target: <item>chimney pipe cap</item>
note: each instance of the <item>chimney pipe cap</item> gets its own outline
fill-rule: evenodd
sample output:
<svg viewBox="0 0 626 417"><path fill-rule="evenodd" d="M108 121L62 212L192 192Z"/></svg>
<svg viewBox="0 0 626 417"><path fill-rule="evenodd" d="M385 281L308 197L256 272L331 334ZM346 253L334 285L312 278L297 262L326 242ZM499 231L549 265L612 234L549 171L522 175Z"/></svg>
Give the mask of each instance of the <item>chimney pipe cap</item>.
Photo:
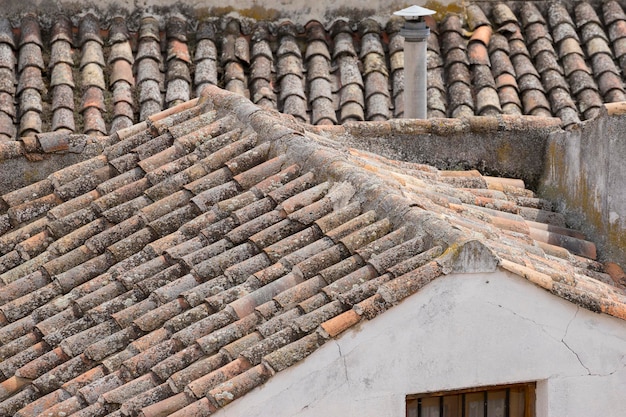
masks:
<svg viewBox="0 0 626 417"><path fill-rule="evenodd" d="M434 14L436 13L436 11L425 8L415 5L404 9L394 12L394 15L401 16L408 20L418 20L422 17Z"/></svg>

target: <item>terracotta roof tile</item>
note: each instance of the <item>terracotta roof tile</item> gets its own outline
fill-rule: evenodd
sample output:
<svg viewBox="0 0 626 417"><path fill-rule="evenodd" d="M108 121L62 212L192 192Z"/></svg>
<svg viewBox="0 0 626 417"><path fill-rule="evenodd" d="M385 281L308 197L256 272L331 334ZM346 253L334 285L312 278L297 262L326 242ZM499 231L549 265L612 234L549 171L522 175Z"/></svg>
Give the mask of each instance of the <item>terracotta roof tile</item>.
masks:
<svg viewBox="0 0 626 417"><path fill-rule="evenodd" d="M42 55L41 48L38 44L34 43L25 43L19 48L18 66L17 68L18 72L22 72L26 67L31 66L35 67L41 70L45 69Z"/></svg>
<svg viewBox="0 0 626 417"><path fill-rule="evenodd" d="M73 79L72 69L70 65L65 63L60 63L55 65L52 71L50 86L53 87L61 86L65 85L71 87L75 86ZM58 97L57 100L69 101L67 96L63 96L66 94L60 93L61 89L57 92L55 88L55 95ZM54 106L55 108L60 106Z"/></svg>
<svg viewBox="0 0 626 417"><path fill-rule="evenodd" d="M92 13L87 13L81 20L79 26L78 38L79 42L79 46L83 46L86 42L91 40L97 42L102 43L99 33L99 19Z"/></svg>
<svg viewBox="0 0 626 417"><path fill-rule="evenodd" d="M126 21L125 16L120 15L114 16L111 20L111 24L109 36L109 41L113 44L127 41L130 37L130 34L126 25Z"/></svg>
<svg viewBox="0 0 626 417"><path fill-rule="evenodd" d="M11 415L29 403L33 401L36 397L36 388L29 386L19 392L15 395L7 399L0 404L0 411L8 415Z"/></svg>
<svg viewBox="0 0 626 417"><path fill-rule="evenodd" d="M615 1L609 1L603 5L603 13L604 21L606 25L610 25L617 20L626 18L622 9L619 4Z"/></svg>
<svg viewBox="0 0 626 417"><path fill-rule="evenodd" d="M105 110L104 100L104 96L103 91L99 88L93 87L89 87L84 91L81 104L81 111L92 107L98 108L96 109L103 111Z"/></svg>
<svg viewBox="0 0 626 417"><path fill-rule="evenodd" d="M20 22L21 34L19 43L19 47L24 46L22 45L29 43L33 43L42 46L43 44L41 38L40 27L38 19L36 15L30 13L21 18Z"/></svg>
<svg viewBox="0 0 626 417"><path fill-rule="evenodd" d="M526 26L524 32L526 36L526 40L527 44L531 50L538 47L535 43L545 41L551 42L552 38L545 22L536 22Z"/></svg>
<svg viewBox="0 0 626 417"><path fill-rule="evenodd" d="M53 406L62 402L72 397L66 391L59 389L40 398L34 401L14 414L17 416L24 417L31 415L38 415L49 409Z"/></svg>
<svg viewBox="0 0 626 417"><path fill-rule="evenodd" d="M88 64L96 64L104 68L105 64L102 47L100 43L96 41L90 40L84 43L81 48L81 59L79 67L81 70Z"/></svg>
<svg viewBox="0 0 626 417"><path fill-rule="evenodd" d="M148 61L152 65L156 64L160 64L162 59L160 51L159 44L151 40L144 40L138 44L137 50L136 61L143 61L143 59L150 58L152 59Z"/></svg>
<svg viewBox="0 0 626 417"><path fill-rule="evenodd" d="M2 91L10 94L14 94L16 90L16 81L15 83L16 78L14 73L12 70L5 68L0 68L0 74L2 74L2 82L0 82L0 91Z"/></svg>
<svg viewBox="0 0 626 417"><path fill-rule="evenodd" d="M11 24L7 18L3 17L0 21L0 41L9 45L13 48L16 46Z"/></svg>
<svg viewBox="0 0 626 417"><path fill-rule="evenodd" d="M203 398L191 404L171 415L174 417L183 417L187 415L207 415L217 410L210 402L207 398Z"/></svg>
<svg viewBox="0 0 626 417"><path fill-rule="evenodd" d="M568 38L563 41L559 43L558 52L559 50L559 55L563 57L567 56L571 54L575 54L582 58L584 54L578 41L572 38Z"/></svg>
<svg viewBox="0 0 626 417"><path fill-rule="evenodd" d="M84 87L89 87L91 86L99 88L103 90L106 88L104 77L103 67L95 63L87 63L81 71L81 85Z"/></svg>
<svg viewBox="0 0 626 417"><path fill-rule="evenodd" d="M132 71L132 64L128 61L121 59L117 59L112 65L110 80L111 85L113 85L119 81L124 81L130 86L134 86L134 77Z"/></svg>
<svg viewBox="0 0 626 417"><path fill-rule="evenodd" d="M20 95L24 90L29 89L33 89L39 92L44 91L45 87L43 81L41 71L38 67L28 66L20 73L19 77L19 81L17 87L17 94Z"/></svg>
<svg viewBox="0 0 626 417"><path fill-rule="evenodd" d="M563 256L574 272L574 258L562 246L591 257L595 247L579 235L571 236L557 228L546 230L524 222L524 218L563 226L563 220L543 201L512 187L524 184L402 165L363 152L326 150L306 133L310 128L253 106L244 98L209 87L204 98L157 115L127 132L120 132L100 156L50 175L48 179L2 198L15 228L0 236L0 248L8 266L1 276L6 290L0 298L0 354L7 357L0 369L8 382L0 384L0 409L25 414L42 405L86 415L156 413L160 409L180 415L193 409L211 413L316 350L328 337L340 337L348 328L384 312L448 269L443 251L465 236L477 236L504 260L499 264L564 297L593 294L590 309L609 311L609 293L602 273L565 273L552 255ZM517 75L518 79L495 81L486 64L468 65L459 59L470 79L455 82L467 89L470 98L449 111L474 114L473 85L483 86L476 98L476 111L497 108L503 94L492 102L484 93L496 94L520 88L522 101L534 112L548 112L555 103L567 85L552 83L547 103L543 83L556 68L523 68L535 58L518 48L513 68L503 68L498 76ZM363 80L349 72L359 59L350 27L340 23L331 30L340 60L353 60L327 77L346 80L356 94L347 103L366 111L356 92L363 94ZM228 26L235 42L222 58L238 65L272 54L260 47L247 57L240 28ZM280 28L278 56L301 57L295 27ZM51 198L48 215L22 225L21 205L38 205L41 198ZM385 95L381 68L371 69L364 80L367 99ZM360 29L367 40L364 61L381 54L376 38L378 26L363 24ZM419 226L436 232L413 233L414 198L420 200L420 216L437 215ZM365 204L374 188L388 195L385 212ZM158 25L148 18L142 28L143 40L158 43ZM310 26L307 35L322 44L323 26ZM303 61L307 66L313 58L328 59L323 48ZM472 25L486 27L477 10ZM118 102L133 104L127 89ZM178 40L183 35L173 27L169 37ZM18 380L22 373L37 378L31 382ZM304 87L312 84L302 73L299 79ZM404 221L395 220L396 203ZM480 187L468 191L453 186ZM514 95L505 104L517 105ZM527 259L523 267L512 260ZM315 79L326 81L326 71ZM481 129L474 119L471 129ZM511 20L502 9L502 19ZM439 84L431 89L444 92Z"/></svg>
<svg viewBox="0 0 626 417"><path fill-rule="evenodd" d="M606 40L598 37L590 39L586 42L586 47L587 53L589 57L593 57L599 53L610 54L612 53Z"/></svg>
<svg viewBox="0 0 626 417"><path fill-rule="evenodd" d="M193 60L196 69L191 73L189 48L191 31L179 17L168 17L162 34L158 23L161 16L147 15L141 18L138 32L132 32L122 16L116 16L108 29L108 45L103 47L107 29L101 31L99 19L92 12L73 20L62 14L53 26L49 44L41 38L38 18L32 14L24 18L24 34L20 50L13 54L10 29L1 47L8 81L14 77L11 62L17 61L19 92L29 86L41 92L38 107L45 108L48 100L56 101L52 113L27 113L22 123L21 134L31 134L52 125L53 129L78 129L93 134L119 130L132 125L136 112L141 120L161 110L199 94L206 85L223 82L227 88L251 97L260 107L277 108L302 120L320 124L332 124L354 120L383 120L403 114L403 41L398 32L401 23L394 20L384 27L369 18L358 22L358 35L347 22L333 24L328 31L322 23L308 22L304 31L287 21L276 33L264 22L253 22L249 25L233 18L201 20L194 34L198 42ZM531 71L532 62L515 59L520 54L530 55L541 75L548 69L560 71L560 67L550 54L540 54L551 38L562 56L587 49L591 58L610 53L602 24L585 2L576 8L590 15L576 20L564 8L550 5L547 15L548 25L538 9L526 5L519 11L523 32L516 15L508 6L499 3L492 13L491 22L479 7L472 8L471 19L466 22L449 13L428 41L429 91L428 117L476 115L485 112L483 106L471 104L467 98L482 87L468 77L462 78L470 90L453 83L445 70L455 63L469 63L466 34L471 37L469 48L471 62L500 65L497 57L486 57L480 43L491 48L490 54L510 48L515 71L496 69L494 79L504 70L522 75ZM72 46L76 46L81 58L76 67L80 81L103 90L110 83L114 97L111 105L105 102L108 115L89 112L87 125L76 123L68 110L72 108L70 89L56 87L74 84ZM619 46L621 20L610 17L606 28L618 59L623 55ZM52 95L44 94L48 74L21 70L41 68L41 58L50 54ZM515 113L521 109L507 101L508 94L500 94L499 104L492 103L486 113L497 112L498 107ZM138 104L135 108L130 89L134 83L131 64L137 73ZM603 100L619 100L620 91L603 91ZM12 138L16 136L7 117L3 135ZM5 91L12 93L15 84L7 81ZM593 70L594 77L607 70L605 66ZM112 73L108 79L103 76L105 64ZM169 51L161 51L161 34L164 42ZM78 31L77 44L73 45L73 31ZM500 36L490 37L491 28ZM135 55L132 50L136 38L137 44ZM575 26L580 26L580 39ZM582 99L575 96L575 103Z"/></svg>
<svg viewBox="0 0 626 417"><path fill-rule="evenodd" d="M532 44L529 49L530 54L534 57L539 55L539 53L543 51L552 50L552 43L550 39L545 37L540 37L542 38L537 39L537 41Z"/></svg>

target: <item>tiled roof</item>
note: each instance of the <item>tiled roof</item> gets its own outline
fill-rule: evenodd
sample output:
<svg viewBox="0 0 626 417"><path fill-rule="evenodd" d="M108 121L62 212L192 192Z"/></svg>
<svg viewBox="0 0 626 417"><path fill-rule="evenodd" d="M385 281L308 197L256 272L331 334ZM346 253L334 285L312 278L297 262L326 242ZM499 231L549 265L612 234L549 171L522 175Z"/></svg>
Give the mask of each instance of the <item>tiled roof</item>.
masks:
<svg viewBox="0 0 626 417"><path fill-rule="evenodd" d="M626 319L626 297L617 280L625 275L615 264L608 269L594 260L596 246L565 226L562 215L551 211L550 203L533 195L519 180L485 177L476 172L444 172L428 166L394 161L344 147L328 137L320 137L291 117L261 109L240 96L209 86L202 99L185 102L111 136L102 155L58 171L41 181L1 196L0 230L0 415L132 416L205 415L235 400L352 326L375 317L442 275L498 266L585 308Z"/></svg>
<svg viewBox="0 0 626 417"><path fill-rule="evenodd" d="M383 25L371 18L356 23L340 20L323 25L315 20L302 27L287 21L279 23L230 18L192 19L177 15L142 14L135 26L123 15L100 19L88 11L78 16L55 15L50 26L31 13L17 19L16 28L6 19L0 19L0 137L8 139L57 130L103 135L131 125L161 110L193 98L206 84L215 84L244 95L263 108L273 108L313 124L335 124L356 120L385 120L403 115L404 65L403 38L398 34L403 21L393 18ZM511 9L506 3L469 5L462 15L449 13L429 22L433 30L428 41L428 117L462 117L470 115L519 114L560 117L566 127L596 115L604 102L626 101L622 72L626 67L626 15L618 2L610 1L597 8L583 1L570 12L560 3L521 2Z"/></svg>

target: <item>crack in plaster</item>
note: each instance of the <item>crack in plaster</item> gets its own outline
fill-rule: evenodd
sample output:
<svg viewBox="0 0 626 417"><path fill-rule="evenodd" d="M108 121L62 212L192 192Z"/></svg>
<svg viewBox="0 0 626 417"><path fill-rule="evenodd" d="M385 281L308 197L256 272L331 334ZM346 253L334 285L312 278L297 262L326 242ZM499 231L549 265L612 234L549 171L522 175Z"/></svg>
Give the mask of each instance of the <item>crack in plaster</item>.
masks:
<svg viewBox="0 0 626 417"><path fill-rule="evenodd" d="M326 397L330 395L333 391L342 386L348 382L348 372L346 360L342 353L340 345L336 341L334 342L337 347L339 355L339 359L341 363L343 372L345 379L340 385L334 388L330 391L326 392L320 397L316 396L300 408L298 415L304 412L309 410L311 405L317 404L323 402ZM296 384L292 384L287 391L291 389L291 387Z"/></svg>
<svg viewBox="0 0 626 417"><path fill-rule="evenodd" d="M569 329L572 323L576 318L580 309L581 308L577 306L576 310L573 317L571 318L566 327L565 332L561 339L561 343L574 355L582 367L587 371L587 375L592 375L590 368L585 365L576 351L569 346L565 340L568 334Z"/></svg>
<svg viewBox="0 0 626 417"><path fill-rule="evenodd" d="M563 344L577 359L580 364L586 371L588 376L597 376L599 377L610 376L626 368L626 362L623 361L626 357L626 354L622 355L619 360L620 364L616 369L608 373L593 373L589 367L585 365L577 352L570 346L569 346L565 340L568 334L570 326L577 317L580 308L578 305L573 317L569 320L564 333L560 340L552 335L546 330L544 325L538 323L532 319L519 314L513 310L503 306L502 305L489 302L489 304L499 307L507 311L523 320L528 321L536 325L550 338Z"/></svg>
<svg viewBox="0 0 626 417"><path fill-rule="evenodd" d="M624 363L624 359L626 355L621 355L619 362L622 364L612 371L607 373L595 373L591 372L591 369L584 364L581 359L577 352L576 352L565 342L570 326L577 316L580 309L578 306L575 314L569 322L566 328L565 333L562 338L561 341L566 348L575 355L581 366L587 370L587 375L592 376L603 377L610 376L626 368L626 363Z"/></svg>
<svg viewBox="0 0 626 417"><path fill-rule="evenodd" d="M560 340L556 337L548 332L545 327L547 327L543 324L541 324L530 318L519 314L515 311L502 305L489 302L487 303L496 306L505 310L509 312L515 316L520 318L521 319L532 323L539 327L541 330L543 332L549 337L553 340L558 342L563 340Z"/></svg>
<svg viewBox="0 0 626 417"><path fill-rule="evenodd" d="M581 366L587 370L587 376L596 376L601 377L610 376L618 372L626 367L626 363L624 363L624 359L626 355L622 355L619 361L621 365L617 367L613 371L606 373L593 373L589 367L584 364L577 352L569 346L565 340L568 334L569 328L572 323L576 318L581 307L577 307L575 314L569 322L566 328L565 333L562 338L561 341L566 348L575 355L577 359Z"/></svg>
<svg viewBox="0 0 626 417"><path fill-rule="evenodd" d="M343 369L346 382L350 381L349 380L348 375L348 370L345 355L344 357L341 350L341 346L335 341L336 346L337 346L342 365L343 365Z"/></svg>

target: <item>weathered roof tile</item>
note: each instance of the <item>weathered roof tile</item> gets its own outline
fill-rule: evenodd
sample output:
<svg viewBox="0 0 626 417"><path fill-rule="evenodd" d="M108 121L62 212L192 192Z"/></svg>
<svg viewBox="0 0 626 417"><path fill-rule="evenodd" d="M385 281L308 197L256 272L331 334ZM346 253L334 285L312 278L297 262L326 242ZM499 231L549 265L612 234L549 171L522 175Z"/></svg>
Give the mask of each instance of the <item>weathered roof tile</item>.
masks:
<svg viewBox="0 0 626 417"><path fill-rule="evenodd" d="M103 42L100 36L100 26L99 19L92 13L87 13L81 20L79 24L78 38L80 47L83 47L87 41L95 41L102 45Z"/></svg>
<svg viewBox="0 0 626 417"><path fill-rule="evenodd" d="M3 17L0 21L0 42L7 44L13 48L15 48L15 42L11 24L7 18Z"/></svg>
<svg viewBox="0 0 626 417"><path fill-rule="evenodd" d="M190 67L186 22L176 17L167 20L162 43L158 19L142 17L138 35L136 96L132 70L134 37L121 17L115 18L109 32L111 46L103 47L99 20L88 12L79 23L78 34L82 63L76 69L71 55L72 21L62 20L55 28L57 50L51 70L53 128L67 128L74 108L71 71L81 71L81 129L104 134L108 123L132 123L135 111L143 118L204 89L205 97L160 114L114 137L120 141L105 148L101 156L51 175L47 181L23 193L36 193L25 202L16 194L7 196L7 217L17 229L1 237L6 294L1 297L0 338L3 352L12 353L2 373L19 368L36 378L1 406L22 414L46 402L60 412L131 414L157 412L159 404L180 415L193 409L213 412L318 348L326 337L340 336L344 330L387 309L442 273L434 260L445 250L420 237L404 245L405 234L386 212L365 211L366 192L357 186L360 176L400 178L391 162L333 150L326 169L311 171L312 161L326 156L309 157L308 133L278 144L267 136L274 130L289 139L286 124L303 132L309 128L259 109L242 98L207 87L223 74L226 88L254 96L254 101L317 123L390 117L392 97L395 115L403 114L403 41L398 33L400 21L391 22L384 33L373 19L361 22L357 36L348 22L336 22L328 32L322 24L308 24L304 34L293 24L280 25L277 35L263 25L255 26L252 38L244 21L224 20L224 37L216 32L219 20L199 23L194 67ZM480 7L471 5L466 23L458 17L447 17L428 41L429 115L469 116L521 111L548 116L552 110L567 123L576 123L579 110L586 118L601 108L601 95L618 98L623 89L599 21L588 13L578 19L583 46L564 7L548 8L549 27L534 5L523 5L524 37L510 8L499 4L491 10L499 32L492 35L491 24ZM563 220L538 201L513 200L503 193L497 195L452 191L449 184L469 183L439 174L419 192L411 189L404 197L420 194L421 204L442 215L437 226L456 227L458 237L470 229L496 240L503 221L488 222L458 207L489 205L530 218L562 225ZM46 78L36 54L18 55L20 108L27 118L47 114ZM492 244L509 259L527 251L539 260L547 253L566 256L564 250L526 235L524 228L500 237L518 252ZM25 149L66 149L69 138L41 136L39 142L24 140ZM26 51L47 48L36 36L21 44ZM15 85L15 75L5 65L6 79L7 101ZM582 276L580 289L606 297ZM23 120L22 133L43 128ZM15 63L12 48L5 48L7 64ZM586 242L569 239L573 246L590 249ZM583 71L584 49L592 68ZM221 60L217 60L216 40L221 40ZM5 114L15 113L8 101ZM356 182L348 189L341 181ZM205 107L220 111L204 114Z"/></svg>

